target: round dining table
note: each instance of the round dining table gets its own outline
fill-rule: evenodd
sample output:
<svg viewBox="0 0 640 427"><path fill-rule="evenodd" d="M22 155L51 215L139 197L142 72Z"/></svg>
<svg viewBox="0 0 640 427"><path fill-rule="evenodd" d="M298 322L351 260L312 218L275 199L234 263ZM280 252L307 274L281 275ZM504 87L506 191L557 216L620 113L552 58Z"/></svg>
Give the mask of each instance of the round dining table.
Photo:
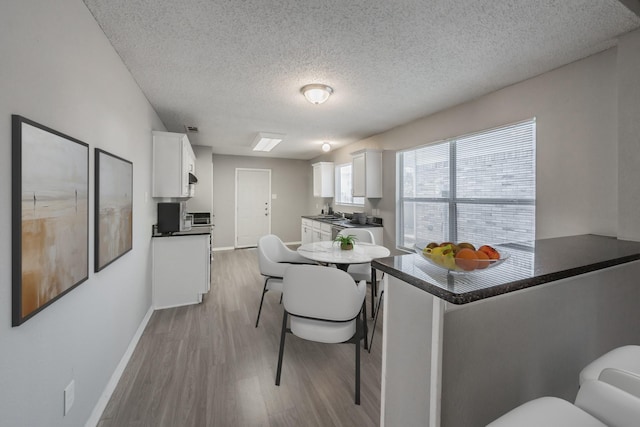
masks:
<svg viewBox="0 0 640 427"><path fill-rule="evenodd" d="M356 242L351 250L341 250L339 242L329 241L320 241L318 242L304 244L298 247L297 251L301 256L320 263L335 264L339 269L347 271L349 264L357 264L370 263L373 259L386 257L390 255L390 251L383 246L362 242Z"/></svg>

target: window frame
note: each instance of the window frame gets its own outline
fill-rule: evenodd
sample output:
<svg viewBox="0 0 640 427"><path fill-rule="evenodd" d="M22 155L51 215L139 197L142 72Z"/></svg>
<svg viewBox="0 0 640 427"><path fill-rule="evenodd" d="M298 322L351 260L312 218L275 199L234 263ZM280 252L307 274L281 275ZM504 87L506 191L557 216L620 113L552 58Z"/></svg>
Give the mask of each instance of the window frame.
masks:
<svg viewBox="0 0 640 427"><path fill-rule="evenodd" d="M503 198L456 198L457 184L456 176L457 168L457 149L456 142L461 139L476 135L485 134L498 131L506 128L513 127L530 123L533 128L533 152L534 186L535 186L536 158L536 117L471 133L429 143L398 151L396 155L397 184L396 211L396 248L402 250L413 252L413 248L405 246L404 238L405 220L404 202L408 201L416 203L440 203L448 205L448 240L458 242L458 226L457 221L458 205L462 204L528 206L536 206L535 188L533 199ZM448 160L449 164L449 188L448 197L404 197L404 154L408 152L417 151L423 148L440 144L449 144ZM535 235L535 213L533 230ZM416 241L420 240L416 234Z"/></svg>

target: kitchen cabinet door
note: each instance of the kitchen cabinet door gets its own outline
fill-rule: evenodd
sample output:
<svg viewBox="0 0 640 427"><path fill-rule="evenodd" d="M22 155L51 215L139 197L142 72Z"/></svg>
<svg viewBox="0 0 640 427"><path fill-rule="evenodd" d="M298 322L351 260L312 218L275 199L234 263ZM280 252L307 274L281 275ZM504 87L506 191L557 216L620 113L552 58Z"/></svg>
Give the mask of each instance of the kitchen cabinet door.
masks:
<svg viewBox="0 0 640 427"><path fill-rule="evenodd" d="M312 165L313 169L313 191L314 197L320 197L324 198L329 197L334 197L334 164L331 162L320 162Z"/></svg>
<svg viewBox="0 0 640 427"><path fill-rule="evenodd" d="M191 197L189 191L189 173L195 173L195 155L186 134L153 131L152 168L152 197L181 198Z"/></svg>
<svg viewBox="0 0 640 427"><path fill-rule="evenodd" d="M357 152L351 153L352 157L352 197L382 198L382 152L375 150L362 150Z"/></svg>
<svg viewBox="0 0 640 427"><path fill-rule="evenodd" d="M154 309L160 309L200 303L204 294L208 293L210 286L210 234L197 235L164 237L152 237L152 300Z"/></svg>
<svg viewBox="0 0 640 427"><path fill-rule="evenodd" d="M312 223L313 221L305 219L302 220L301 231L301 238L302 244L312 243L313 241L313 230Z"/></svg>

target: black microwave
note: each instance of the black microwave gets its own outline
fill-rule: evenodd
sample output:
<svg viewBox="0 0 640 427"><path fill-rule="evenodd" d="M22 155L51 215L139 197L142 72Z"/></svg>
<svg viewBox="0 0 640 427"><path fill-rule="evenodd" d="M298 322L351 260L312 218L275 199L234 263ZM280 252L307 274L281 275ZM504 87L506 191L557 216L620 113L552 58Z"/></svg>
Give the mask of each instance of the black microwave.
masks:
<svg viewBox="0 0 640 427"><path fill-rule="evenodd" d="M187 231L191 229L191 216L186 214L186 206L185 202L162 202L157 204L157 231L160 233L170 233L174 232Z"/></svg>

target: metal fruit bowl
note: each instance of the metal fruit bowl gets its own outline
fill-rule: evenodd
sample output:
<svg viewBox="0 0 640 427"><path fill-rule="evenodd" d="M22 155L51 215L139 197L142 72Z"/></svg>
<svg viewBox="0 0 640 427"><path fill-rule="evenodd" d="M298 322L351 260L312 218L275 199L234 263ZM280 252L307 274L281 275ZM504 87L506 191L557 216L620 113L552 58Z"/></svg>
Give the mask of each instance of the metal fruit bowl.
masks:
<svg viewBox="0 0 640 427"><path fill-rule="evenodd" d="M456 260L448 260L446 261L441 258L439 259L424 252L424 247L427 245L423 243L422 244L418 243L414 247L415 252L428 262L433 265L441 269L456 273L463 273L461 274L469 273L482 272L495 267L507 260L511 256L508 252L503 250L497 251L500 255L500 259L489 259L475 260L469 259L465 260L470 264L473 264L474 260L478 265L478 267L471 269L464 269L454 262Z"/></svg>

